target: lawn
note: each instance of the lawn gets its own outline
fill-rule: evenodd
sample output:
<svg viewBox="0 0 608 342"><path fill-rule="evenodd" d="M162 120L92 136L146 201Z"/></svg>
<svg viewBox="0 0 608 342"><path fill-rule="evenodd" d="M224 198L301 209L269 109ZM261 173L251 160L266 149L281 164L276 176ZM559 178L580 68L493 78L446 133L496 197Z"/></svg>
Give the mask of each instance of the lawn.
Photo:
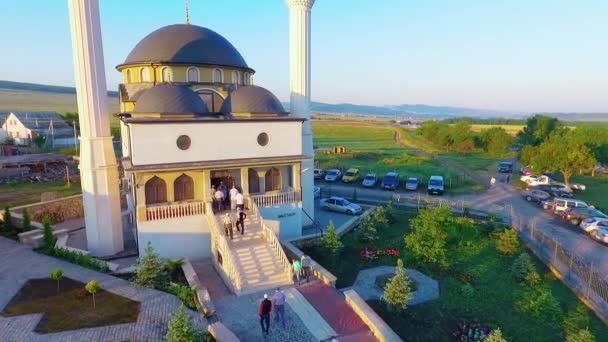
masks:
<svg viewBox="0 0 608 342"><path fill-rule="evenodd" d="M584 200L584 201L608 212L608 174L596 174L594 178L589 175L577 176L571 176L571 182L583 184L586 186L586 190L582 191L575 191L575 197ZM561 176L559 173L555 176Z"/></svg>
<svg viewBox="0 0 608 342"><path fill-rule="evenodd" d="M347 149L345 154L330 154L316 151L315 158L323 169L336 168L347 169L351 167L358 168L364 177L365 173L373 172L380 178L387 172L393 171L399 173L403 181L408 177L417 177L423 186L431 175L443 175L447 184L452 186L451 191L464 192L473 192L476 184L469 180L465 180L461 175L442 166L430 157L417 155L410 152L394 139L395 128L387 125L374 125L365 123L345 122L315 121L312 126L315 146L321 148L330 148L338 146L343 146Z"/></svg>
<svg viewBox="0 0 608 342"><path fill-rule="evenodd" d="M32 183L27 182L8 184L3 184L0 188L0 201L3 205L7 205L11 207L40 202L42 193L47 192L56 192L57 198L70 196L81 193L81 188L80 183L72 183L68 186L65 182L59 181L61 182L54 182Z"/></svg>
<svg viewBox="0 0 608 342"><path fill-rule="evenodd" d="M404 339L415 341L454 341L452 333L457 330L457 323L476 320L491 328L500 327L508 341L564 341L563 316L581 304L569 289L553 276L541 262L533 257L537 272L541 274L543 286L547 288L559 302L560 313L549 317L538 317L520 310L516 304L525 296L533 294L532 287L519 283L509 270L515 257L504 257L497 252L495 241L486 231L490 230L488 226L474 226L450 234L447 254L450 266L445 272L428 266L416 260L406 251L403 236L408 232L411 215L400 212L397 222L377 234L381 237L373 243L362 243L357 238L356 232L347 233L342 239L345 247L337 258L332 258L315 246L300 246L313 258L337 276L336 288L351 286L359 270L379 265L396 265L395 257L383 256L373 262L367 262L358 257L359 250L367 246L378 248L390 247L398 249L406 267L416 269L434 278L440 283L440 299L407 308L403 314L388 313L383 304L373 301L369 303L388 324ZM588 319L588 326L598 341L608 340L608 328L589 311L585 309L582 315ZM527 250L520 244L518 254Z"/></svg>
<svg viewBox="0 0 608 342"><path fill-rule="evenodd" d="M139 313L140 303L100 289L95 297L96 305L94 309L92 298L84 289L85 284L68 278L63 278L60 282L60 289L57 293L57 282L48 278L28 280L14 297L10 301L1 314L5 316L16 316L37 313L45 313L34 331L41 333L47 333L117 324L136 322Z"/></svg>
<svg viewBox="0 0 608 342"><path fill-rule="evenodd" d="M511 135L515 135L519 132L522 131L525 126L526 125L510 125L490 124L472 124L471 126L471 130L475 132L479 132L485 130L496 127L502 127L507 133Z"/></svg>

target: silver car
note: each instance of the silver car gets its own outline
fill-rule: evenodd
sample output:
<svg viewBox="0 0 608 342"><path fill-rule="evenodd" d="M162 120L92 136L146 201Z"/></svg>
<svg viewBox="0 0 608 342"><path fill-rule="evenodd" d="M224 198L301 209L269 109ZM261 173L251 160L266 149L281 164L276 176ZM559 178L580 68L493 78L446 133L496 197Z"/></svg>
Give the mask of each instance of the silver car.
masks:
<svg viewBox="0 0 608 342"><path fill-rule="evenodd" d="M417 178L411 177L406 180L406 190L415 191L417 190L418 186L418 182Z"/></svg>
<svg viewBox="0 0 608 342"><path fill-rule="evenodd" d="M373 173L369 173L363 178L362 185L365 187L372 187L376 185L377 181L377 176Z"/></svg>
<svg viewBox="0 0 608 342"><path fill-rule="evenodd" d="M316 186L314 186L313 189L313 197L316 198L320 198L320 195L321 191L320 187Z"/></svg>
<svg viewBox="0 0 608 342"><path fill-rule="evenodd" d="M344 213L348 215L358 215L362 213L362 208L358 205L350 202L344 198L340 197L333 196L329 198L320 200L320 203L323 210L334 211Z"/></svg>
<svg viewBox="0 0 608 342"><path fill-rule="evenodd" d="M342 175L341 171L338 169L329 169L325 175L324 180L327 182L334 182L340 180Z"/></svg>

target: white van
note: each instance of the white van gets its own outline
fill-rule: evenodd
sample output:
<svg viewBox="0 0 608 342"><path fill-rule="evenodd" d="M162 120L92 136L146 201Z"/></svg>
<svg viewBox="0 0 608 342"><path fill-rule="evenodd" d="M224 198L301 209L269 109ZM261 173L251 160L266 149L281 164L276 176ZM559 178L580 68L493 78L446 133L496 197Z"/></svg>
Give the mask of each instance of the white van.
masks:
<svg viewBox="0 0 608 342"><path fill-rule="evenodd" d="M590 206L583 201L574 199L566 198L554 198L553 201L552 207L552 211L556 214L560 214L568 208L586 208Z"/></svg>
<svg viewBox="0 0 608 342"><path fill-rule="evenodd" d="M431 176L429 180L427 190L428 194L435 194L442 195L444 192L444 181L442 176Z"/></svg>

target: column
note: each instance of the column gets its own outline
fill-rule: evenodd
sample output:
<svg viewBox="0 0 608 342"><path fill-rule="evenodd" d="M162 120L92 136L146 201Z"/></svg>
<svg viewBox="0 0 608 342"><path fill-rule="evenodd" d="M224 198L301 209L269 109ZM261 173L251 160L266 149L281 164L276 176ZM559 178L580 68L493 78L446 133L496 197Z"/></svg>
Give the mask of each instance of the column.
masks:
<svg viewBox="0 0 608 342"><path fill-rule="evenodd" d="M259 184L259 189L261 194L264 194L265 192L265 175L267 171L268 170L264 170L262 171L258 170L255 172L257 172Z"/></svg>
<svg viewBox="0 0 608 342"><path fill-rule="evenodd" d="M240 171L241 173L241 184L240 184L242 191L243 195L248 195L249 193L249 168L247 167L241 167Z"/></svg>
<svg viewBox="0 0 608 342"><path fill-rule="evenodd" d="M203 193L203 197L205 201L212 201L213 195L215 195L211 193L211 178L210 171L205 169L202 173L202 184L203 190L202 188Z"/></svg>
<svg viewBox="0 0 608 342"><path fill-rule="evenodd" d="M118 167L113 149L110 131L110 121L107 103L107 95L98 2L97 0L68 0L73 55L80 128L80 172L88 249L92 255L99 256L112 255L124 250L120 207L119 180Z"/></svg>

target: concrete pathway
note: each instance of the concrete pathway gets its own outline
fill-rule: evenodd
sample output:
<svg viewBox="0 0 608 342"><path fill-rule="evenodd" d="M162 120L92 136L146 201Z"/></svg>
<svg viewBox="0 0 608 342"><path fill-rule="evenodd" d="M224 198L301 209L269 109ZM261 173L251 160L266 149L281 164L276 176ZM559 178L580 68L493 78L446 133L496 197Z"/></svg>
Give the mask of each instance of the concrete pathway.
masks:
<svg viewBox="0 0 608 342"><path fill-rule="evenodd" d="M76 330L47 334L39 334L32 331L41 319L42 314L35 314L12 317L6 317L0 316L0 341L5 342L42 341L60 342L85 341L127 341L136 342L163 341L170 314L176 312L181 303L176 297L159 291L133 287L125 280L83 268L79 266L36 253L26 246L4 238L0 237L0 310L2 310L28 279L37 278L46 278L52 268L61 268L64 272L64 276L86 283L90 280L95 279L99 281L102 289L125 297L141 303L140 312L136 323L132 323ZM198 314L190 310L186 310L199 330L206 329L206 321L199 318Z"/></svg>

